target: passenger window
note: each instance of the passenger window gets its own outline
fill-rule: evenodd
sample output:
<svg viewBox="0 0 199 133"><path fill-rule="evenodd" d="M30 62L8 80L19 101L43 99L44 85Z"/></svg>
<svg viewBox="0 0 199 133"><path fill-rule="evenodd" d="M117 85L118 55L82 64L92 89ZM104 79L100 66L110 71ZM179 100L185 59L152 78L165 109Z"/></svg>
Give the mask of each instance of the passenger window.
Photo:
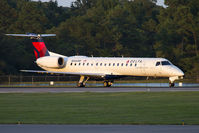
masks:
<svg viewBox="0 0 199 133"><path fill-rule="evenodd" d="M87 63L87 66L89 66L89 63Z"/></svg>
<svg viewBox="0 0 199 133"><path fill-rule="evenodd" d="M106 63L103 65L106 66Z"/></svg>
<svg viewBox="0 0 199 133"><path fill-rule="evenodd" d="M119 66L119 63L117 63L117 66Z"/></svg>
<svg viewBox="0 0 199 133"><path fill-rule="evenodd" d="M69 64L72 66L73 63Z"/></svg>
<svg viewBox="0 0 199 133"><path fill-rule="evenodd" d="M123 63L120 65L123 66Z"/></svg>
<svg viewBox="0 0 199 133"><path fill-rule="evenodd" d="M132 63L129 65L132 66Z"/></svg>
<svg viewBox="0 0 199 133"><path fill-rule="evenodd" d="M79 63L79 67L81 64L82 63Z"/></svg>
<svg viewBox="0 0 199 133"><path fill-rule="evenodd" d="M96 66L98 66L98 63L96 63Z"/></svg>
<svg viewBox="0 0 199 133"><path fill-rule="evenodd" d="M109 66L111 66L111 63L109 63Z"/></svg>
<svg viewBox="0 0 199 133"><path fill-rule="evenodd" d="M160 62L158 62L157 61L156 66L159 66L160 64Z"/></svg>
<svg viewBox="0 0 199 133"><path fill-rule="evenodd" d="M86 63L83 63L83 67L85 64Z"/></svg>
<svg viewBox="0 0 199 133"><path fill-rule="evenodd" d="M115 66L115 63L113 63L113 66Z"/></svg>
<svg viewBox="0 0 199 133"><path fill-rule="evenodd" d="M93 64L90 65L93 66Z"/></svg>
<svg viewBox="0 0 199 133"><path fill-rule="evenodd" d="M76 62L74 65L76 66Z"/></svg>
<svg viewBox="0 0 199 133"><path fill-rule="evenodd" d="M100 66L102 66L102 63L100 63Z"/></svg>
<svg viewBox="0 0 199 133"><path fill-rule="evenodd" d="M125 65L128 66L128 64Z"/></svg>

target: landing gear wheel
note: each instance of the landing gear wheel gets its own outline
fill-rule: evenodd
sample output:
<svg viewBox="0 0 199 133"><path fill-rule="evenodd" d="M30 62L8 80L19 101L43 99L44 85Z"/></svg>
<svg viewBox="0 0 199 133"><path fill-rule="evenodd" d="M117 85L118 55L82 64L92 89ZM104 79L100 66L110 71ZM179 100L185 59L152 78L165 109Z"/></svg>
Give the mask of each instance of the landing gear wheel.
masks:
<svg viewBox="0 0 199 133"><path fill-rule="evenodd" d="M112 84L112 82L108 81L104 81L104 87L110 87Z"/></svg>
<svg viewBox="0 0 199 133"><path fill-rule="evenodd" d="M173 83L169 83L169 87L174 87L176 85Z"/></svg>
<svg viewBox="0 0 199 133"><path fill-rule="evenodd" d="M108 87L108 82L106 80L104 83L104 87Z"/></svg>
<svg viewBox="0 0 199 133"><path fill-rule="evenodd" d="M85 87L85 84L83 83L78 83L77 86L80 87Z"/></svg>

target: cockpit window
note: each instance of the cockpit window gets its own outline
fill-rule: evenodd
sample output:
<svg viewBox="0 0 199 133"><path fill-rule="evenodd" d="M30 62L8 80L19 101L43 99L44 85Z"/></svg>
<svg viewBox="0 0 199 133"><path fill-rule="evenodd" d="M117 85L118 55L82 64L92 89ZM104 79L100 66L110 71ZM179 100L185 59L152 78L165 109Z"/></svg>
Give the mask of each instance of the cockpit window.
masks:
<svg viewBox="0 0 199 133"><path fill-rule="evenodd" d="M159 66L160 64L160 62L158 62L157 61L156 66Z"/></svg>
<svg viewBox="0 0 199 133"><path fill-rule="evenodd" d="M161 64L164 65L172 65L167 61L162 61Z"/></svg>

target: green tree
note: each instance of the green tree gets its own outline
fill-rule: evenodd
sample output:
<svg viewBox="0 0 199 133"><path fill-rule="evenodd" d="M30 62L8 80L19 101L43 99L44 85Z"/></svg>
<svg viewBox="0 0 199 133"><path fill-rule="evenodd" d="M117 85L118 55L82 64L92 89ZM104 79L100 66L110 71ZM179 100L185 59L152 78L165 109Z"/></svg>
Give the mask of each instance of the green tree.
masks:
<svg viewBox="0 0 199 133"><path fill-rule="evenodd" d="M168 8L164 9L162 9L160 14L158 18L159 18L159 22L160 22L157 28L157 37L156 35L157 40L155 45L154 46L156 53L157 56L162 56L168 58L177 63L177 65L181 66L188 75L197 75L199 74L195 71L199 69L197 68L198 64L198 43L199 35L198 37L199 27L198 22L199 18L198 14L199 3L197 0L189 0L191 1L183 0L165 0L165 2L168 6Z"/></svg>

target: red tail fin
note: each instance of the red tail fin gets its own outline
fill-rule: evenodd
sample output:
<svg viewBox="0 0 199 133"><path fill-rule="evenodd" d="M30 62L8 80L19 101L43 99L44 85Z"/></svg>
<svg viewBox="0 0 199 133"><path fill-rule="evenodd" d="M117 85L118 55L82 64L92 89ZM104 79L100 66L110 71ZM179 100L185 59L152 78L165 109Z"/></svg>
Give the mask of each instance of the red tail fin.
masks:
<svg viewBox="0 0 199 133"><path fill-rule="evenodd" d="M34 49L34 51L36 59L44 56L50 56L50 55L46 47L44 41L43 43L42 37L45 37L56 36L56 34L40 34L28 33L26 34L7 34L5 35L12 36L27 37L31 37L29 38L33 41L32 42Z"/></svg>
<svg viewBox="0 0 199 133"><path fill-rule="evenodd" d="M41 38L37 39L32 39L32 43L34 48L34 52L36 59L44 56L49 56L50 55L45 45L45 44Z"/></svg>

